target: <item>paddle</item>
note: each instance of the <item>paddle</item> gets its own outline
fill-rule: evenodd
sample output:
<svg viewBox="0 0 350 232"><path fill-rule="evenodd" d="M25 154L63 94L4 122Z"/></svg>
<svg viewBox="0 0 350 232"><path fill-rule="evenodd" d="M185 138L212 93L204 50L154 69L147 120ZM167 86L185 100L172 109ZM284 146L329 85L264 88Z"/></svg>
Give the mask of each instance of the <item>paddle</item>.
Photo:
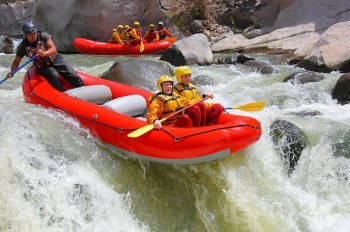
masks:
<svg viewBox="0 0 350 232"><path fill-rule="evenodd" d="M154 129L154 123L147 125L136 130L128 134L127 136L131 138L136 138ZM167 119L174 116L175 115L197 104L200 102L204 101L208 98L205 98L191 105L189 105L180 110L175 112L160 120L161 123Z"/></svg>
<svg viewBox="0 0 350 232"><path fill-rule="evenodd" d="M36 58L36 55L33 56L27 61L19 67L13 71L11 72L11 76L12 76L25 66ZM4 79L0 81L0 85L1 84L7 80L8 79L7 77L5 78Z"/></svg>
<svg viewBox="0 0 350 232"><path fill-rule="evenodd" d="M230 109L237 109L249 112L258 111L262 110L265 107L266 103L267 102L253 102L255 103L250 103L242 106L230 107L225 107L225 110Z"/></svg>
<svg viewBox="0 0 350 232"><path fill-rule="evenodd" d="M143 52L144 50L144 45L142 39L142 30L140 27L140 52Z"/></svg>

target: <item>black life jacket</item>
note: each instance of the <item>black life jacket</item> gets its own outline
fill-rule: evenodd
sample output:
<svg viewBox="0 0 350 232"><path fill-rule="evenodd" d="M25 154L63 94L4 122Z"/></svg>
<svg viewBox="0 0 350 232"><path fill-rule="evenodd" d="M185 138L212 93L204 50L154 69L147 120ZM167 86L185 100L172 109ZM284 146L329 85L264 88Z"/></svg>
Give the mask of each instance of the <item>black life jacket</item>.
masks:
<svg viewBox="0 0 350 232"><path fill-rule="evenodd" d="M45 51L49 50L48 49L44 42L42 38L41 32L38 32L38 34L37 41L31 44L26 38L24 39L25 43L26 53L27 51L27 56L30 58L38 52L36 51L40 48ZM34 65L39 69L46 67L51 66L53 62L52 63L51 57L43 57L37 56L35 60L34 61Z"/></svg>

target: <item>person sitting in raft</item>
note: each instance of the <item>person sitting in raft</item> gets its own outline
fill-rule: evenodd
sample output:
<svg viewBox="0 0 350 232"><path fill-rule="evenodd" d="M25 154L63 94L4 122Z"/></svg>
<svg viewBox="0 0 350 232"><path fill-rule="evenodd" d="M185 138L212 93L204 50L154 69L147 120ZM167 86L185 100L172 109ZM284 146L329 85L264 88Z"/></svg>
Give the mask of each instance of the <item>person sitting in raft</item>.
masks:
<svg viewBox="0 0 350 232"><path fill-rule="evenodd" d="M201 95L197 90L195 85L191 83L191 77L192 71L186 66L179 66L175 71L175 76L178 83L174 87L174 92L186 98L190 101L190 105L202 100L205 97L209 98L213 98L213 95L209 93ZM223 105L216 103L208 103L200 102L197 104L200 109L202 118L201 117L200 126L209 125L216 125L224 109Z"/></svg>
<svg viewBox="0 0 350 232"><path fill-rule="evenodd" d="M122 40L124 39L123 28L123 26L122 25L118 25L117 29L113 29L113 32L109 41L109 43L118 44L122 44L123 46L124 42Z"/></svg>
<svg viewBox="0 0 350 232"><path fill-rule="evenodd" d="M12 77L12 72L18 68L21 61L24 56L31 58L32 56L36 55L36 59L34 61L34 65L50 84L56 89L62 92L66 91L65 90L62 83L59 78L59 75L69 82L73 88L84 86L83 81L73 68L64 58L64 57L57 53L57 49L51 35L46 32L42 32L38 31L35 25L31 22L24 22L21 26L21 30L24 36L22 40L17 47L16 51L16 55L12 63L11 67L11 71L6 75L7 79Z"/></svg>
<svg viewBox="0 0 350 232"><path fill-rule="evenodd" d="M148 43L155 42L159 41L159 37L158 33L155 29L155 28L154 24L150 24L150 29L146 31L145 35L144 35L143 39L147 41Z"/></svg>
<svg viewBox="0 0 350 232"><path fill-rule="evenodd" d="M164 27L164 23L163 22L159 22L157 27L157 31L159 35L160 40L163 40L167 38L168 36L169 38L173 36L172 35L167 29L167 28Z"/></svg>
<svg viewBox="0 0 350 232"><path fill-rule="evenodd" d="M141 42L141 30L140 23L137 21L134 22L134 27L131 29L130 34L130 44L135 46L140 44Z"/></svg>
<svg viewBox="0 0 350 232"><path fill-rule="evenodd" d="M172 77L164 75L160 77L157 81L157 88L161 91L156 94L152 96L148 99L149 104L149 108L147 114L147 120L149 123L153 123L156 129L160 129L162 126L160 120L187 106L189 103L188 99L185 98L173 93L173 81ZM165 125L177 127L192 127L193 125L192 121L188 113L186 115L183 111L167 119L162 123ZM190 107L190 114L200 114L199 108ZM196 117L200 118L200 115Z"/></svg>
<svg viewBox="0 0 350 232"><path fill-rule="evenodd" d="M123 40L124 44L130 44L129 39L130 41L130 32L132 28L128 25L126 25L128 24L124 25L124 29L123 34L124 34L124 38Z"/></svg>

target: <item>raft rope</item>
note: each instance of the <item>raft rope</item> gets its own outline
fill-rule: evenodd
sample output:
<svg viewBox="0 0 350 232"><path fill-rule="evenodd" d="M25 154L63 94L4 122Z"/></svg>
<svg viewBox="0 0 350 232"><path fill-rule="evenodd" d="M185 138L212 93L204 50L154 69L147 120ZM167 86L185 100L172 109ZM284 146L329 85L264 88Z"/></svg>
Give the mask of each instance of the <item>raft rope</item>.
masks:
<svg viewBox="0 0 350 232"><path fill-rule="evenodd" d="M163 128L162 129L164 132L173 138L175 142L179 142L184 139L190 137L208 133L219 130L234 128L241 127L250 127L254 129L255 130L259 130L257 129L261 126L255 126L247 124L241 124L243 125L228 126L217 128L209 130L193 133L187 135L181 136L178 137L171 133L167 130Z"/></svg>

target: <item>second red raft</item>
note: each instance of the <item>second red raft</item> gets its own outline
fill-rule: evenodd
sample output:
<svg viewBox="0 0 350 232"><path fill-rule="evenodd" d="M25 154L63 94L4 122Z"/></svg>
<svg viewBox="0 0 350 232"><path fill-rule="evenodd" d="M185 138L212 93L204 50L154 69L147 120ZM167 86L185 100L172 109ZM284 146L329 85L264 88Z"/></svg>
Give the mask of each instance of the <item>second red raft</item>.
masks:
<svg viewBox="0 0 350 232"><path fill-rule="evenodd" d="M140 49L140 45L132 46L133 45L128 45L114 44L105 42L101 42L78 37L74 39L73 44L75 49L79 52L83 54L100 55L137 55L151 53L160 52L165 50L174 43L170 40L163 40L156 42L148 43L144 43L144 49L141 53Z"/></svg>

